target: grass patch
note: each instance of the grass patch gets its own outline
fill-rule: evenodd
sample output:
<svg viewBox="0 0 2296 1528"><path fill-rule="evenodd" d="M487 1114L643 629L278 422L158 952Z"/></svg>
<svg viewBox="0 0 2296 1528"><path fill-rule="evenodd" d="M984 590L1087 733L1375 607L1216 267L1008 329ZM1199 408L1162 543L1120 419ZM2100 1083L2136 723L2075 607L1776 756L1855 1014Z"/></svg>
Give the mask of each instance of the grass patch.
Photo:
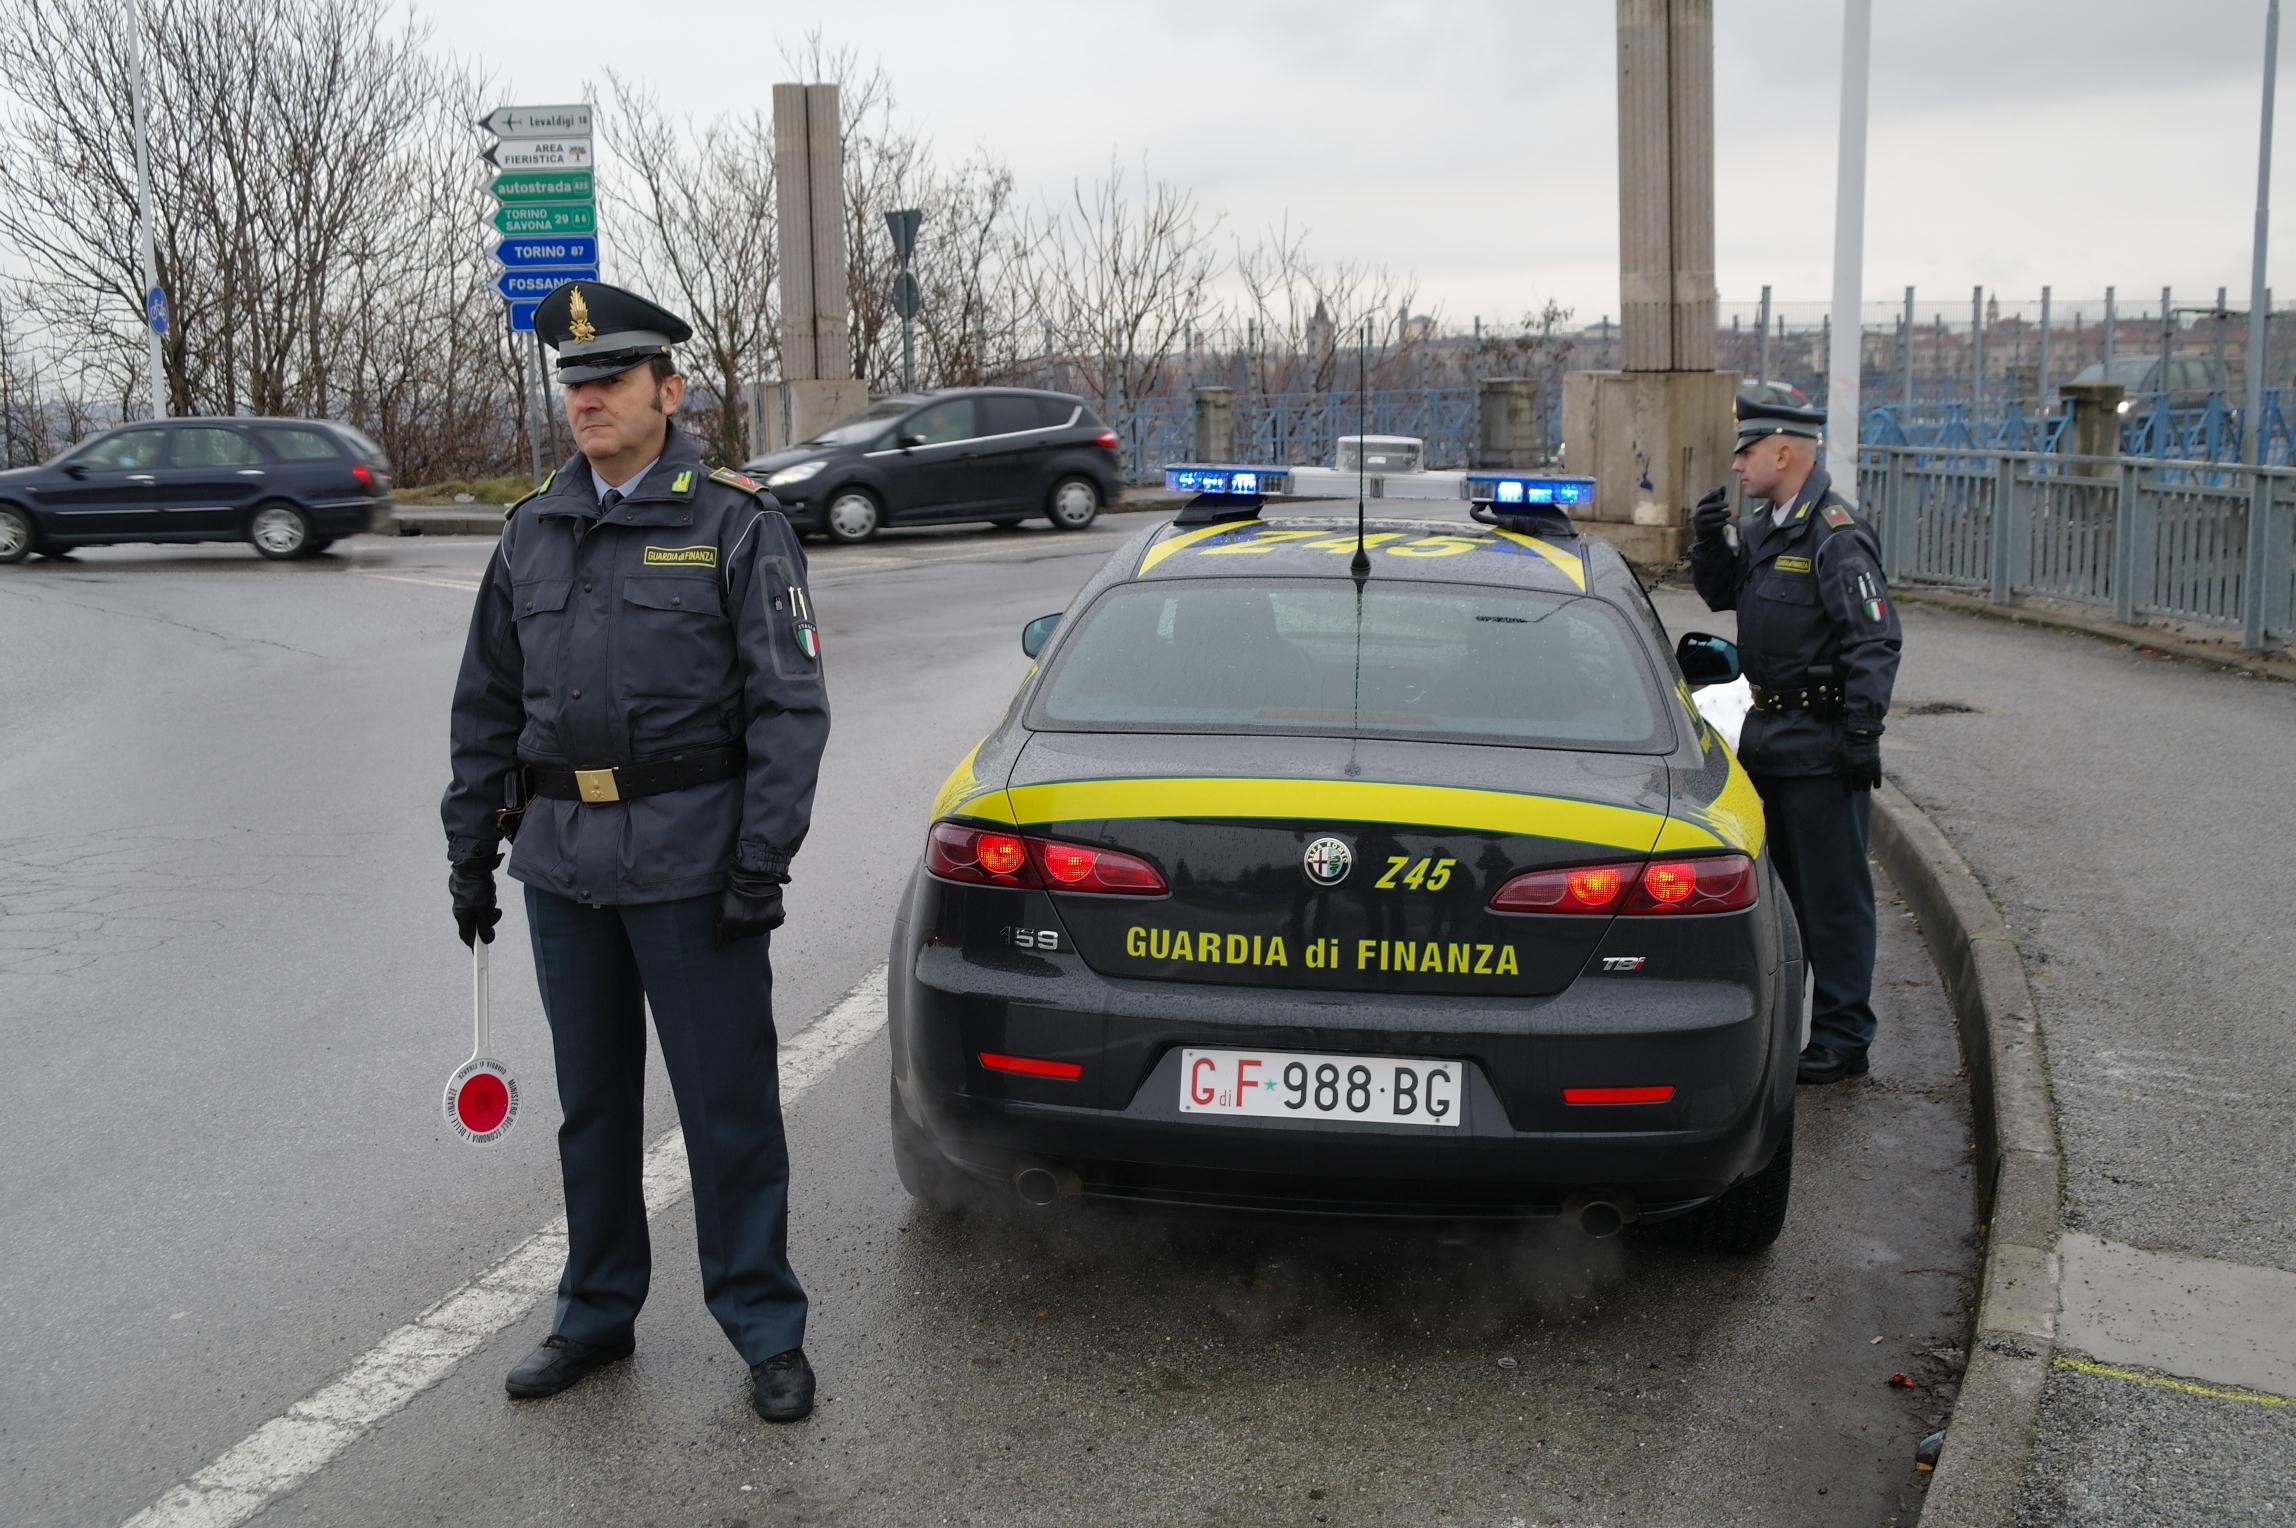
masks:
<svg viewBox="0 0 2296 1528"><path fill-rule="evenodd" d="M465 502L501 506L511 504L531 493L535 486L533 480L524 474L512 474L467 480L457 480L395 489L393 496L398 503L410 505L451 505Z"/></svg>

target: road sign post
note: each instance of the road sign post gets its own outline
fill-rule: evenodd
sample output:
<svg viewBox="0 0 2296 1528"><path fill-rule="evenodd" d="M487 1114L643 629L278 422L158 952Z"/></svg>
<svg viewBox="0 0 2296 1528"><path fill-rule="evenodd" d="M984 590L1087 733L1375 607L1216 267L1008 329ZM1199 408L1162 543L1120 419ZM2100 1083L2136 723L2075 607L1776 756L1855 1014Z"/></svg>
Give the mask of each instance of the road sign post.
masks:
<svg viewBox="0 0 2296 1528"><path fill-rule="evenodd" d="M499 140L483 150L483 158L498 171L489 186L498 204L490 222L500 237L490 251L502 271L495 285L505 301L508 332L531 335L535 410L529 421L534 476L539 482L543 471L543 441L547 430L555 457L555 415L550 405L548 373L535 323L536 309L548 293L569 280L600 280L602 265L596 218L592 144L594 109L586 103L548 106L502 106L479 119L479 125Z"/></svg>
<svg viewBox="0 0 2296 1528"><path fill-rule="evenodd" d="M914 366L913 323L921 304L921 291L909 267L922 217L921 209L901 209L886 212L885 217L899 263L893 290L894 303L902 324L903 356L903 388L906 393L915 389Z"/></svg>

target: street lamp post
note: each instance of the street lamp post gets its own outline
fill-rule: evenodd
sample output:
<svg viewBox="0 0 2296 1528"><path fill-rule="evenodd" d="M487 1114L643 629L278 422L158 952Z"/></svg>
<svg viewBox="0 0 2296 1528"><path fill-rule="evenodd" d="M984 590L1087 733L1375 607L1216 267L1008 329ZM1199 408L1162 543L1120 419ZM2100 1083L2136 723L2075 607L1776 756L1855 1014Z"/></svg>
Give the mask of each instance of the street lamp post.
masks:
<svg viewBox="0 0 2296 1528"><path fill-rule="evenodd" d="M149 168L145 77L143 68L141 0L131 0L128 15L136 163L141 241L141 262L146 306L145 319L148 347L150 399L153 419L165 418L168 414L159 324L164 322L164 308L157 281L154 220Z"/></svg>
<svg viewBox="0 0 2296 1528"><path fill-rule="evenodd" d="M2244 459L2252 468L2260 469L2264 460L2264 404L2269 296L2266 279L2270 174L2279 11L2279 0L2268 0L2264 54L2258 180L2253 239L2252 278L2242 424ZM2265 646L2269 539L2265 532L2271 507L2271 484L2259 469L2254 474L2249 511L2243 595L2243 645L2254 650Z"/></svg>

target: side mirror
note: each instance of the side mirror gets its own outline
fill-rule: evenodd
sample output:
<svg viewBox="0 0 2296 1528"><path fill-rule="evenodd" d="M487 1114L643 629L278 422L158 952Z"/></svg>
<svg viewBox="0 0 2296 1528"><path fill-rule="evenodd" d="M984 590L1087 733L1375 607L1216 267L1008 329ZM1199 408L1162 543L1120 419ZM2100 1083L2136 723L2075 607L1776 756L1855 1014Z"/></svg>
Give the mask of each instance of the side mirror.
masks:
<svg viewBox="0 0 2296 1528"><path fill-rule="evenodd" d="M85 479L88 475L89 469L84 463L75 461L67 464L63 469L66 474L75 479Z"/></svg>
<svg viewBox="0 0 2296 1528"><path fill-rule="evenodd" d="M928 444L927 438L920 433L910 432L904 432L898 438L898 444L901 449L907 450Z"/></svg>
<svg viewBox="0 0 2296 1528"><path fill-rule="evenodd" d="M1022 631L1021 643L1024 654L1033 659L1038 656L1051 637L1062 617L1061 613L1053 613L1038 617L1026 623Z"/></svg>
<svg viewBox="0 0 2296 1528"><path fill-rule="evenodd" d="M1694 688L1731 682L1741 675L1740 653L1735 644L1723 638L1702 632L1690 632L1681 636L1676 649L1677 663L1686 681Z"/></svg>

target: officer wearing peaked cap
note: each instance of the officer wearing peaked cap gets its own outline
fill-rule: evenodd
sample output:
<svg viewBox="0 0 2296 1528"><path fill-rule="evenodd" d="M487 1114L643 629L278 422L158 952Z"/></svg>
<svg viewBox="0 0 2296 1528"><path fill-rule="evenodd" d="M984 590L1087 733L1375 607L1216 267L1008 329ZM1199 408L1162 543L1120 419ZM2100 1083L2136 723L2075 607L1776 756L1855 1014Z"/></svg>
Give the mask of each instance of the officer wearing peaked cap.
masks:
<svg viewBox="0 0 2296 1528"><path fill-rule="evenodd" d="M810 1412L815 1380L801 1348L808 1302L786 1255L788 1158L779 1105L768 937L783 920L782 888L806 831L830 718L800 544L770 494L738 472L710 470L673 420L684 389L670 353L690 327L646 298L597 282L562 285L537 307L536 330L551 347L577 452L510 512L477 598L452 706L451 779L443 800L453 907L462 939L492 939L500 842L514 839L508 874L521 882L565 1118L559 1135L569 1248L549 1337L506 1380L512 1397L545 1397L628 1354L651 1272L641 1168L646 1010L651 1009L686 1139L706 1303L751 1369L752 1404L771 1421L794 1421Z"/></svg>
<svg viewBox="0 0 2296 1528"><path fill-rule="evenodd" d="M1876 540L1814 464L1824 413L1739 399L1733 469L1751 505L1731 539L1728 490L1715 489L1693 511L1692 571L1697 590L1711 609L1738 611L1739 646L1755 698L1740 738L1739 755L1764 803L1776 865L1798 917L1816 986L1810 1040L1799 1059L1799 1081L1825 1084L1866 1072L1876 1024L1870 1001L1875 947L1875 913L1867 850L1871 792L1880 782L1879 746L1899 660L1902 633L1884 582Z"/></svg>

